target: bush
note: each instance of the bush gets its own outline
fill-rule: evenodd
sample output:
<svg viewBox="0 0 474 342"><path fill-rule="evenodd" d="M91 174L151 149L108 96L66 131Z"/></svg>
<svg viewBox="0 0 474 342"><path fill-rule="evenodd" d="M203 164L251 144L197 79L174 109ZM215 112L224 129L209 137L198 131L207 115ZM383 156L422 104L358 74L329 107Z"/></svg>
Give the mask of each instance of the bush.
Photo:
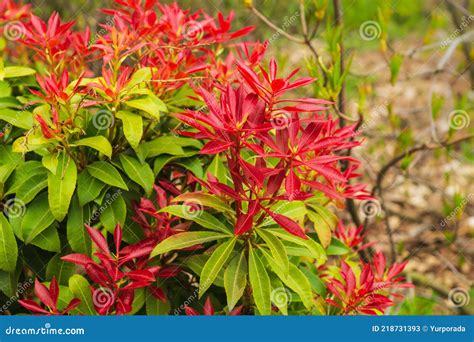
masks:
<svg viewBox="0 0 474 342"><path fill-rule="evenodd" d="M358 146L354 125L340 128L329 112L329 101L291 96L291 92L315 81L309 77L295 78L297 70L282 78L275 60L263 63L266 45L258 42L236 42L253 28L231 29L233 15L214 18L205 13L184 11L177 4L163 5L153 1L116 1L116 8L103 11L109 16L95 38L89 31L73 31L73 23L63 23L55 12L46 23L30 13L30 8L5 0L0 4L4 62L0 67L0 150L0 194L5 216L0 213L0 288L6 297L16 296L15 284L35 281L34 294L31 287L21 294L20 305L37 314L60 314L208 314L379 314L394 303L389 298L392 288L407 286L399 276L405 264L386 265L383 254L377 253L372 263L361 261L357 252L367 247L361 229L345 227L334 212L347 199L371 200L363 185L356 184L358 161L344 152ZM9 312L24 312L15 303ZM205 301L203 310L196 310L201 299Z"/></svg>

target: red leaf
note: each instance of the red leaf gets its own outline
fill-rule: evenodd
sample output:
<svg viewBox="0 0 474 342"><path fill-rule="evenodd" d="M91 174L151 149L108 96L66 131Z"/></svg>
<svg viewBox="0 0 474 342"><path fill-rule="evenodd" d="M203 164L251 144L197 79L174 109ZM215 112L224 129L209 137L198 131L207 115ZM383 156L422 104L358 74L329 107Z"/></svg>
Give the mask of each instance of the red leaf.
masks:
<svg viewBox="0 0 474 342"><path fill-rule="evenodd" d="M288 232L296 236L300 237L304 239L308 239L308 238L301 227L293 220L292 219L280 214L269 212L268 212L273 219Z"/></svg>
<svg viewBox="0 0 474 342"><path fill-rule="evenodd" d="M214 309L211 302L210 297L208 297L204 305L203 311L204 315L214 315Z"/></svg>
<svg viewBox="0 0 474 342"><path fill-rule="evenodd" d="M44 309L38 304L32 300L18 300L18 301L22 306L31 311L34 312L46 314L50 314L50 312Z"/></svg>
<svg viewBox="0 0 474 342"><path fill-rule="evenodd" d="M98 248L108 255L110 256L110 253L107 242L104 236L97 230L87 225L86 224L86 228L91 238Z"/></svg>
<svg viewBox="0 0 474 342"><path fill-rule="evenodd" d="M77 253L73 254L71 254L61 257L61 260L74 263L83 266L85 266L90 263L94 263L94 261L92 259L85 255Z"/></svg>
<svg viewBox="0 0 474 342"><path fill-rule="evenodd" d="M55 310L56 308L56 304L51 296L51 295L48 288L44 285L36 278L35 281L35 286L34 290L37 297L47 306Z"/></svg>
<svg viewBox="0 0 474 342"><path fill-rule="evenodd" d="M198 311L194 309L187 306L185 308L185 312L187 316L198 316L201 314Z"/></svg>
<svg viewBox="0 0 474 342"><path fill-rule="evenodd" d="M227 150L229 147L233 145L233 142L227 142L218 140L214 140L205 144L203 148L201 149L200 153L203 154L216 154L223 151Z"/></svg>

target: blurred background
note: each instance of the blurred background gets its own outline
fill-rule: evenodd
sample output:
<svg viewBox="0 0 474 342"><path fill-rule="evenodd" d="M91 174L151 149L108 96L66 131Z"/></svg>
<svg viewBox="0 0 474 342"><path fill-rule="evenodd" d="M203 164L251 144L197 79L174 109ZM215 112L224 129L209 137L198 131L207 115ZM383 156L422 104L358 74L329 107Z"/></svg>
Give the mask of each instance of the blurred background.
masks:
<svg viewBox="0 0 474 342"><path fill-rule="evenodd" d="M237 28L249 25L257 26L250 39L269 42L267 56L274 56L285 69L282 73L301 67L301 73L316 77L319 81L303 95L334 100L333 111L345 125L357 125L359 135L366 143L350 153L362 161L361 175L376 200L361 203L348 201L345 210L338 210L345 223L365 226L368 241L378 241L377 245L361 257L369 258L374 249L382 249L392 262L409 261L405 274L416 286L401 304L391 310L390 314L473 314L474 198L474 0L389 0L385 1L359 0L252 1L248 0L179 0L180 5L196 10L203 8L212 14L235 12ZM53 10L59 11L63 20L76 20L79 27L90 26L100 31L99 24L107 22L107 15L97 16L96 10L112 6L111 1L87 0L33 0L36 14L45 17Z"/></svg>

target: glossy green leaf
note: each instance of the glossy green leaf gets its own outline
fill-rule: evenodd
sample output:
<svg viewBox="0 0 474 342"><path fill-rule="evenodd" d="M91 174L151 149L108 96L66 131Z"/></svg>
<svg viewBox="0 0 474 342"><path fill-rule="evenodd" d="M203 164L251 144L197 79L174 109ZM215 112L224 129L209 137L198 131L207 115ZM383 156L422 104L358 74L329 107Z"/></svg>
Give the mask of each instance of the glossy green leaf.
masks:
<svg viewBox="0 0 474 342"><path fill-rule="evenodd" d="M91 255L91 240L89 236L85 227L86 220L89 219L88 215L89 207L82 207L79 203L79 201L76 196L72 200L68 216L67 227L67 238L70 245L73 251L87 255Z"/></svg>
<svg viewBox="0 0 474 342"><path fill-rule="evenodd" d="M118 193L112 194L108 193L105 200L102 204L102 208L106 208L100 213L100 221L108 232L113 233L117 224L119 224L124 228L127 212L127 207L124 198Z"/></svg>
<svg viewBox="0 0 474 342"><path fill-rule="evenodd" d="M4 213L0 213L0 269L9 272L13 272L16 267L18 255L18 248L15 236L12 228L10 224L3 214Z"/></svg>
<svg viewBox="0 0 474 342"><path fill-rule="evenodd" d="M212 254L208 261L206 263L200 275L199 293L199 297L203 297L202 296L212 284L231 254L234 248L236 242L236 238L234 237L223 243L218 246Z"/></svg>
<svg viewBox="0 0 474 342"><path fill-rule="evenodd" d="M24 129L31 129L33 125L33 114L27 111L8 109L10 108L0 108L0 120L7 122L13 126L18 127Z"/></svg>
<svg viewBox="0 0 474 342"><path fill-rule="evenodd" d="M87 166L87 170L90 174L92 176L96 178L106 184L128 191L128 188L126 184L120 174L114 166L107 162L103 161L99 161L91 164Z"/></svg>
<svg viewBox="0 0 474 342"><path fill-rule="evenodd" d="M51 258L47 266L46 271L46 280L50 282L54 276L58 280L59 285L68 286L69 280L76 272L76 265L72 263L64 261L60 259L61 255L57 254Z"/></svg>
<svg viewBox="0 0 474 342"><path fill-rule="evenodd" d="M37 236L54 222L55 219L50 210L49 207L46 194L41 194L29 205L23 218L21 222L21 236L24 242L28 244Z"/></svg>
<svg viewBox="0 0 474 342"><path fill-rule="evenodd" d="M310 238L306 239L303 239L292 234L284 230L279 228L275 229L271 228L273 229L268 229L268 231L280 238L304 247L310 252L314 259L318 259L318 262L324 262L327 258L324 250L321 245Z"/></svg>
<svg viewBox="0 0 474 342"><path fill-rule="evenodd" d="M72 276L69 280L69 287L75 297L81 300L81 302L77 309L78 313L85 315L95 315L96 313L92 297L90 286L88 282L83 276L77 274Z"/></svg>
<svg viewBox="0 0 474 342"><path fill-rule="evenodd" d="M33 69L28 67L20 66L8 66L4 68L4 78L15 78L28 76L33 75L37 72Z"/></svg>
<svg viewBox="0 0 474 342"><path fill-rule="evenodd" d="M20 200L25 204L30 203L38 194L40 192L48 186L48 179L46 173L44 174L38 174L33 176L24 182L19 187L16 192L16 197Z"/></svg>
<svg viewBox="0 0 474 342"><path fill-rule="evenodd" d="M63 153L58 158L58 166L55 174L48 172L48 201L51 212L57 221L62 221L67 214L72 196L76 187L77 177L77 168L73 159Z"/></svg>
<svg viewBox="0 0 474 342"><path fill-rule="evenodd" d="M75 141L73 145L71 146L86 146L94 149L98 151L109 158L113 157L112 156L112 147L110 143L105 137L101 136L93 136L95 137L90 137Z"/></svg>
<svg viewBox="0 0 474 342"><path fill-rule="evenodd" d="M115 116L122 121L124 134L126 138L130 145L135 149L137 148L142 138L143 134L143 119L141 116L128 111L119 111Z"/></svg>
<svg viewBox="0 0 474 342"><path fill-rule="evenodd" d="M61 248L60 238L59 237L57 224L53 224L48 227L39 233L35 238L30 241L30 244L38 247L44 250L51 252L60 252Z"/></svg>
<svg viewBox="0 0 474 342"><path fill-rule="evenodd" d="M271 315L271 285L269 276L260 258L250 246L249 253L249 276L250 284L252 287L252 294L259 313L262 315Z"/></svg>
<svg viewBox="0 0 474 342"><path fill-rule="evenodd" d="M171 236L158 244L153 250L151 254L151 258L157 255L166 253L173 250L177 250L193 246L207 242L230 237L228 235L222 234L215 232L183 232Z"/></svg>
<svg viewBox="0 0 474 342"><path fill-rule="evenodd" d="M230 312L236 305L243 294L247 284L247 276L248 272L247 261L244 251L243 251L232 259L225 271L224 276L224 283L227 299L227 304Z"/></svg>
<svg viewBox="0 0 474 342"><path fill-rule="evenodd" d="M78 176L77 187L77 193L79 201L80 206L84 206L86 204L95 200L100 194L106 185L101 181L96 178L91 176L87 170L83 170Z"/></svg>
<svg viewBox="0 0 474 342"><path fill-rule="evenodd" d="M289 270L289 266L288 257L285 248L283 244L272 232L261 229L257 229L258 235L263 239L270 250L276 263L281 267L285 274L287 274Z"/></svg>
<svg viewBox="0 0 474 342"><path fill-rule="evenodd" d="M184 204L182 205L174 205L168 206L159 210L159 212L165 212L173 215L179 217L183 218L187 220L193 221L203 227L206 228L224 233L228 235L232 234L222 221L198 207L199 206L194 207L191 203L191 205Z"/></svg>
<svg viewBox="0 0 474 342"><path fill-rule="evenodd" d="M201 192L193 192L191 193L185 193L178 196L174 198L172 202L196 203L202 206L206 206L217 210L221 212L226 212L232 214L236 213L229 205L220 198L215 195L205 193Z"/></svg>
<svg viewBox="0 0 474 342"><path fill-rule="evenodd" d="M129 178L141 186L145 191L148 197L151 194L155 180L154 174L150 167L147 163L141 163L136 159L130 156L121 153L120 158L121 164L125 172Z"/></svg>

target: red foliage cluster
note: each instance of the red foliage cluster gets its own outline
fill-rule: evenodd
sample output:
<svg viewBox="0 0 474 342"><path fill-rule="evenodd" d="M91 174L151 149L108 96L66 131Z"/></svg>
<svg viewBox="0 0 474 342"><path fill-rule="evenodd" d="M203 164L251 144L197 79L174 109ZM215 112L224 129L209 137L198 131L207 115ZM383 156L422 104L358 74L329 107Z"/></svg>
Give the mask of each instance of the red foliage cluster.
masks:
<svg viewBox="0 0 474 342"><path fill-rule="evenodd" d="M90 279L99 287L92 287L92 295L95 308L98 314L125 314L131 312L134 295L134 289L148 287L153 296L162 301L166 301L166 296L160 288L150 285L158 278L174 277L180 270L177 266L169 266L151 265L152 261L149 256L154 246L146 241L127 246L121 249L122 235L122 228L118 224L114 233L115 253L110 252L106 239L100 232L90 227L86 228L97 249L94 254L100 262L97 262L84 254L72 254L62 257L62 260L74 263L83 267Z"/></svg>
<svg viewBox="0 0 474 342"><path fill-rule="evenodd" d="M338 128L336 120L329 119L315 113L325 109L326 101L306 98L292 99L282 98L286 91L301 87L314 81L310 78L303 78L291 81L297 70L285 78L277 78L277 63L271 59L269 72L260 66L261 76L243 64L238 64L240 86L236 89L229 86L223 88L220 99L216 99L206 90L201 87L200 92L209 109L208 115L196 110L174 115L197 131L179 131L180 134L198 139L210 140L201 150L202 154L225 153L233 181L232 187L222 183L210 174L208 182L202 184L213 194L226 196L236 201L237 213L237 224L234 231L238 236L252 229L254 217L264 218L267 214L289 232L306 239L306 236L297 223L287 217L270 210L271 205L280 200L303 200L312 196L314 190L320 191L336 201L347 198L369 199L363 185L349 185L349 179L359 176L354 172L357 167L357 160L350 157L336 155L338 151L358 146L359 142L350 139L354 133L354 126ZM240 157L243 149L255 154L254 163L250 163ZM344 172L340 171L339 161L346 161L349 165ZM299 112L310 113L302 119ZM269 133L276 129L276 135Z"/></svg>
<svg viewBox="0 0 474 342"><path fill-rule="evenodd" d="M44 284L39 282L38 278L35 279L35 285L34 290L37 297L41 302L43 306L32 300L27 299L23 300L19 300L19 303L31 311L38 314L45 315L64 315L75 308L80 304L80 300L76 299L72 299L68 305L62 310L58 309L59 292L60 292L58 283L54 275L48 289Z"/></svg>

